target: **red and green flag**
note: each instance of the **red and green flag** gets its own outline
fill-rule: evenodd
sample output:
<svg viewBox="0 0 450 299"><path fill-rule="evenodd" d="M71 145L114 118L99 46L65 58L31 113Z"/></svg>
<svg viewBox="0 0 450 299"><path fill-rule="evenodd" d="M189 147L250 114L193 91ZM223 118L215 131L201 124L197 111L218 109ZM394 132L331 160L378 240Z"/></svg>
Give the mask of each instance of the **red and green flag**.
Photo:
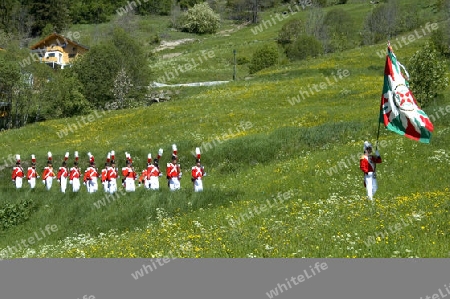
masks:
<svg viewBox="0 0 450 299"><path fill-rule="evenodd" d="M380 108L380 123L384 123L385 127L389 130L405 136L411 139L424 143L429 143L433 129L433 125L424 111L420 109L412 93L409 89L409 85L407 81L409 76L405 68L397 60L390 45L388 45L384 75L384 82ZM402 70L404 71L405 75L403 75Z"/></svg>

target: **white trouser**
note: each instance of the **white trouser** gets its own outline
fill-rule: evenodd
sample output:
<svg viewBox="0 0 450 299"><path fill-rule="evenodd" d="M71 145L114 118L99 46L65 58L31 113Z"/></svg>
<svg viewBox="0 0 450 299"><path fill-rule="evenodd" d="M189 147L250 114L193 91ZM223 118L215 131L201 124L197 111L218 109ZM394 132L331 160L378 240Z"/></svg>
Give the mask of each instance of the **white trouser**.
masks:
<svg viewBox="0 0 450 299"><path fill-rule="evenodd" d="M149 188L152 190L159 190L159 177L157 176L151 176L149 182L149 186L150 184Z"/></svg>
<svg viewBox="0 0 450 299"><path fill-rule="evenodd" d="M95 177L91 178L91 179L87 181L87 189L88 193L93 193L97 191L98 190L97 177Z"/></svg>
<svg viewBox="0 0 450 299"><path fill-rule="evenodd" d="M109 182L107 181L106 181L102 182L102 183L104 191L105 192L109 192Z"/></svg>
<svg viewBox="0 0 450 299"><path fill-rule="evenodd" d="M132 178L126 178L125 183L125 190L128 192L134 192L135 190L135 186L134 179Z"/></svg>
<svg viewBox="0 0 450 299"><path fill-rule="evenodd" d="M169 180L169 186L170 190L176 190L180 189L180 182L178 178L176 177L174 177Z"/></svg>
<svg viewBox="0 0 450 299"><path fill-rule="evenodd" d="M53 180L53 177L50 176L46 178L45 181L46 189L49 190L51 189Z"/></svg>
<svg viewBox="0 0 450 299"><path fill-rule="evenodd" d="M116 192L117 192L117 184L116 179L111 179L109 182L108 190L110 194L112 194Z"/></svg>
<svg viewBox="0 0 450 299"><path fill-rule="evenodd" d="M73 190L73 192L78 192L80 189L80 182L79 178L73 178L73 180L71 182Z"/></svg>
<svg viewBox="0 0 450 299"><path fill-rule="evenodd" d="M65 193L67 186L67 177L65 177L61 176L60 178L61 192L64 193Z"/></svg>
<svg viewBox="0 0 450 299"><path fill-rule="evenodd" d="M377 181L375 176L373 172L370 172L364 176L364 180L366 187L367 192L367 196L369 200L373 200L373 196L377 190L378 186L377 185Z"/></svg>
<svg viewBox="0 0 450 299"><path fill-rule="evenodd" d="M196 192L203 191L203 185L202 180L201 178L197 178L194 182L194 191Z"/></svg>
<svg viewBox="0 0 450 299"><path fill-rule="evenodd" d="M36 184L36 179L37 178L33 177L28 180L28 181L30 185L30 188L33 189L35 188Z"/></svg>
<svg viewBox="0 0 450 299"><path fill-rule="evenodd" d="M23 180L23 178L21 177L16 177L15 180L15 184L17 189L18 189L22 188Z"/></svg>
<svg viewBox="0 0 450 299"><path fill-rule="evenodd" d="M150 189L150 180L146 179L144 181L144 185L145 189Z"/></svg>

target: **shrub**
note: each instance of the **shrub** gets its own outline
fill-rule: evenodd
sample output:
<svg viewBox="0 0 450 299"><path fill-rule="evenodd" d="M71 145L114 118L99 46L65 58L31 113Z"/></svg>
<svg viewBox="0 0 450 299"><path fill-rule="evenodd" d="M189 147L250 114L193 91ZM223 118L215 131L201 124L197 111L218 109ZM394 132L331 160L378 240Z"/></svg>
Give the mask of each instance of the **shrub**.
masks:
<svg viewBox="0 0 450 299"><path fill-rule="evenodd" d="M409 62L409 69L411 77L410 88L419 104L423 106L429 103L436 98L437 94L448 86L448 79L446 75L447 66L445 61L442 60L436 49L433 48L431 44L427 43L422 49L417 51L411 58Z"/></svg>
<svg viewBox="0 0 450 299"><path fill-rule="evenodd" d="M304 27L302 21L297 19L293 19L295 20L291 20L284 24L278 34L277 41L279 44L284 45L292 43L297 39L300 34L304 33Z"/></svg>
<svg viewBox="0 0 450 299"><path fill-rule="evenodd" d="M446 56L450 56L450 38L448 32L450 32L450 23L448 22L436 30L432 32L431 36L431 40L434 46L439 52L442 55Z"/></svg>
<svg viewBox="0 0 450 299"><path fill-rule="evenodd" d="M180 21L182 30L192 33L202 34L215 33L220 25L220 16L214 12L206 2L205 3L197 4L186 12Z"/></svg>
<svg viewBox="0 0 450 299"><path fill-rule="evenodd" d="M292 44L287 46L285 49L286 55L289 59L296 60L303 60L309 57L316 57L320 55L323 51L323 47L320 41L318 41L315 37L306 35L302 35Z"/></svg>
<svg viewBox="0 0 450 299"><path fill-rule="evenodd" d="M354 22L351 14L343 9L341 8L334 8L327 13L324 18L324 22L326 37L322 41L325 47L325 51L328 52L342 51L351 47L350 39L355 36L354 32L355 28Z"/></svg>
<svg viewBox="0 0 450 299"><path fill-rule="evenodd" d="M30 216L36 208L36 206L34 202L28 199L14 204L8 203L0 209L0 230L5 230L11 227L16 226L28 220Z"/></svg>
<svg viewBox="0 0 450 299"><path fill-rule="evenodd" d="M256 50L253 55L252 58L251 62L249 66L249 70L251 74L259 71L263 69L271 66L276 64L278 60L278 49L276 45L270 44L261 47Z"/></svg>

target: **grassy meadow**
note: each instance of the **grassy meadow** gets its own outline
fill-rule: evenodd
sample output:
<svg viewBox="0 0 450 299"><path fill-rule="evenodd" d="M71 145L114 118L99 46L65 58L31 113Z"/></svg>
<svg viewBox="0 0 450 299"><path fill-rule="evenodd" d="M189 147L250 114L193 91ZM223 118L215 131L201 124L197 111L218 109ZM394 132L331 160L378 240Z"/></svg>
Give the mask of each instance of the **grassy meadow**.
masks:
<svg viewBox="0 0 450 299"><path fill-rule="evenodd" d="M89 116L48 121L0 133L0 207L27 201L32 205L29 215L11 227L0 229L0 258L41 257L153 257L166 256L189 257L331 257L354 258L379 257L450 257L450 196L449 183L450 113L438 112L450 110L449 90L444 90L436 103L423 108L433 118L435 129L430 144L421 144L380 128L379 149L384 162L377 167L379 189L373 206L366 200L359 160L365 139L375 143L385 60L376 55L386 44L378 44L298 62L290 62L281 54L278 65L249 76L246 64L237 66L237 80L215 87L182 87L169 89L180 93L171 101L127 110L96 112ZM52 151L56 169L68 150L72 163L74 151L79 151L82 171L88 166L87 152L92 152L100 169L108 152L115 149L119 170L124 164L126 150L132 155L136 169L140 171L146 166L147 152L155 155L160 147L165 150L159 166L163 169L169 160L173 143L177 144L183 176L180 191L169 192L164 175L160 180L161 191L148 191L139 186L134 194L119 192L114 198L106 197L101 188L97 194L88 194L85 187L78 193L73 193L69 184L66 195L59 192L57 180L49 192L39 180L36 190L31 191L25 180L23 190L16 190L10 178L12 163L7 161L11 155L20 154L25 167L29 166L31 154L37 155L39 173L45 165L47 152ZM251 58L252 51L262 43L272 43L284 22L280 22L255 35L249 26L239 29L231 23L224 24L223 30L236 30L231 32L198 37L182 33L174 33L168 39L193 38L197 41L156 53L158 58L153 68L157 77L210 51L214 53L213 57L167 82L180 83L233 79L233 49L239 57ZM194 194L189 170L194 164L193 150L201 146L206 173L203 192ZM43 229L48 225L56 225L58 229L41 240L13 253L6 250ZM427 41L423 38L395 51L399 61L406 65L409 58ZM361 19L371 8L367 4L349 1L344 7ZM142 27L157 29L157 20L142 19ZM88 38L95 28L73 27ZM306 12L300 12L291 18L307 18ZM313 85L327 86L316 92Z"/></svg>

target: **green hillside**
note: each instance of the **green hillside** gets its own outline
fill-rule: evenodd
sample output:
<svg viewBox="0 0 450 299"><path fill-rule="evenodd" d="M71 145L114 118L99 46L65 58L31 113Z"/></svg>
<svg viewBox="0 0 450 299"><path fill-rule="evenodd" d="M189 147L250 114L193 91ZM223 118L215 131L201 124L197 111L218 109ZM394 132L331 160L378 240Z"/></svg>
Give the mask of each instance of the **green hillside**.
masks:
<svg viewBox="0 0 450 299"><path fill-rule="evenodd" d="M386 49L384 43L296 62L281 58L278 65L249 76L247 66L237 66L238 80L212 87L181 87L161 88L177 93L173 100L135 109L103 111L80 117L42 122L0 133L0 209L12 204L17 211L9 220L10 227L0 227L0 258L37 257L155 257L160 256L205 257L450 257L449 180L450 117L448 112L450 108L449 91L444 91L437 102L424 108L436 126L430 144L421 144L381 128L379 149L384 162L377 167L379 187L373 207L366 201L359 161L365 139L375 143L385 60L376 54ZM36 190L31 191L25 180L23 190L16 190L11 181L11 155L20 154L26 168L32 153L36 155L40 172L45 165L47 152L52 151L56 168L66 152L79 151L83 172L88 164L87 152L93 153L100 168L109 151L115 150L120 167L124 166L125 151L130 152L137 170L145 168L147 153L155 155L160 147L164 149L161 166L169 162L172 143L177 144L183 176L180 191L170 192L162 176L160 191L152 192L139 187L134 194L120 192L113 199L102 193L88 194L84 187L79 194L59 192L56 180L50 192L39 182ZM228 23L224 29L231 32L198 37L174 32L173 39L193 37L196 41L158 52L159 59L153 69L158 77L211 51L214 55L193 69L168 80L169 84L233 79L233 49L239 57L250 57L256 47L263 43L272 43L284 23L280 22L255 35L251 26L238 27ZM189 171L194 164L193 150L202 146L202 161L208 174L204 180L204 192L194 194ZM396 51L397 58L405 64L426 41L426 36ZM366 3L344 4L345 9L360 17L371 8ZM36 235L43 237L12 254L6 249ZM85 25L73 28L89 35L93 27L83 29ZM313 85L322 83L325 87L315 92ZM291 17L306 18L305 11ZM48 225L56 225L57 229L47 232ZM141 19L148 27L154 20ZM173 58L162 58L171 53Z"/></svg>

